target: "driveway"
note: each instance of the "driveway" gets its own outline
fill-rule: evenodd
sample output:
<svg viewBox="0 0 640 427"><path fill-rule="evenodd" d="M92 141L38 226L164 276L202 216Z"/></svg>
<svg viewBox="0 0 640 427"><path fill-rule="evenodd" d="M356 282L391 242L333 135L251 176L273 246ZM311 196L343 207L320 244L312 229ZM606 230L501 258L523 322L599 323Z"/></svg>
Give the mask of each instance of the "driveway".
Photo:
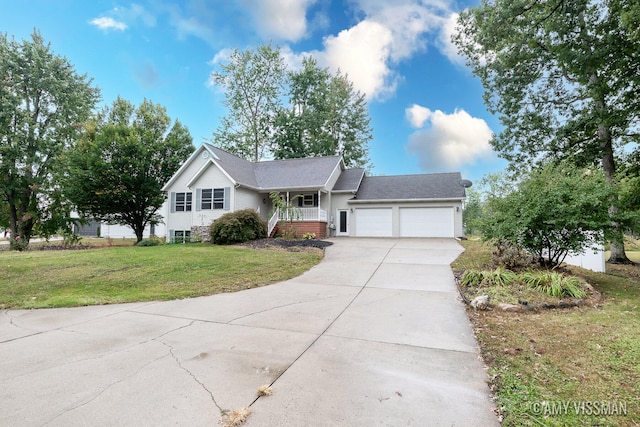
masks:
<svg viewBox="0 0 640 427"><path fill-rule="evenodd" d="M252 406L246 426L439 426L498 425L486 383L487 377L466 315L457 293L449 264L463 251L456 241L445 239L392 239L336 238L320 264L291 281L235 293L175 301L30 311L4 310L0 315L0 425L23 426L149 425L216 426L222 410ZM273 395L256 399L256 388L272 383Z"/></svg>

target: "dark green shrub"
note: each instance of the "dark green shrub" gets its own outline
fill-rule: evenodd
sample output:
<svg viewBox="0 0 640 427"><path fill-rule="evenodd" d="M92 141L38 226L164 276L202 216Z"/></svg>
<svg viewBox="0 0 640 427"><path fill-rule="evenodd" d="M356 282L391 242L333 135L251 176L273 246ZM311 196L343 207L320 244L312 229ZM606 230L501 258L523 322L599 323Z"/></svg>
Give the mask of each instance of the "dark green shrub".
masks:
<svg viewBox="0 0 640 427"><path fill-rule="evenodd" d="M161 244L161 241L158 239L148 238L150 239L144 239L136 243L136 246L148 247L149 246L157 246Z"/></svg>
<svg viewBox="0 0 640 427"><path fill-rule="evenodd" d="M267 237L267 225L253 209L245 209L238 211L232 212L225 214L213 222L210 229L210 234L212 243L217 244L227 244L240 243Z"/></svg>

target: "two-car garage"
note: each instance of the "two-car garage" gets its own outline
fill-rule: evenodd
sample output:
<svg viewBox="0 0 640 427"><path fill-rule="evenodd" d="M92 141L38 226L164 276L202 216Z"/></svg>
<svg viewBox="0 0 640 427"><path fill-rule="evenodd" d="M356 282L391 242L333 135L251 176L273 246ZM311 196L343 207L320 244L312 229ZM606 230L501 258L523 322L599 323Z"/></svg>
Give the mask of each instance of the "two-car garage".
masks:
<svg viewBox="0 0 640 427"><path fill-rule="evenodd" d="M455 218L456 210L453 206L435 207L358 207L354 209L355 231L356 236L363 237L455 237Z"/></svg>

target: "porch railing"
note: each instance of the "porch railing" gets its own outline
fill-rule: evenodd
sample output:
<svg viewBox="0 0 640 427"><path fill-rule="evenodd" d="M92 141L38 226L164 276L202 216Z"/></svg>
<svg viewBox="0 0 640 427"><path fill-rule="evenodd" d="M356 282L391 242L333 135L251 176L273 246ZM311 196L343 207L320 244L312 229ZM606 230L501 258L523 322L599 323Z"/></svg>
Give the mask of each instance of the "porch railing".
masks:
<svg viewBox="0 0 640 427"><path fill-rule="evenodd" d="M327 222L327 211L316 207L308 207L306 208L296 208L289 212L283 211L279 212L279 220L287 221L292 219L294 221L316 221Z"/></svg>
<svg viewBox="0 0 640 427"><path fill-rule="evenodd" d="M271 236L272 233L277 224L279 215L279 210L276 210L268 222L268 236Z"/></svg>

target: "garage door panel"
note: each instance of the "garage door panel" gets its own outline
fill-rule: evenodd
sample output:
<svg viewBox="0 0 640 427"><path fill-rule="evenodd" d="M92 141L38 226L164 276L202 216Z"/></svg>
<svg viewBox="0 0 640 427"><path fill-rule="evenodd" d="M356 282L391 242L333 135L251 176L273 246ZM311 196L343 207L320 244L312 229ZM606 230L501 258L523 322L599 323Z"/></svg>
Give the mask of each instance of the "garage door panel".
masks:
<svg viewBox="0 0 640 427"><path fill-rule="evenodd" d="M454 237L455 232L454 227L454 215L452 207L444 207L440 208L400 208L399 212L400 234L401 237Z"/></svg>
<svg viewBox="0 0 640 427"><path fill-rule="evenodd" d="M355 210L356 224L356 235L362 237L392 237L392 208L359 208Z"/></svg>

